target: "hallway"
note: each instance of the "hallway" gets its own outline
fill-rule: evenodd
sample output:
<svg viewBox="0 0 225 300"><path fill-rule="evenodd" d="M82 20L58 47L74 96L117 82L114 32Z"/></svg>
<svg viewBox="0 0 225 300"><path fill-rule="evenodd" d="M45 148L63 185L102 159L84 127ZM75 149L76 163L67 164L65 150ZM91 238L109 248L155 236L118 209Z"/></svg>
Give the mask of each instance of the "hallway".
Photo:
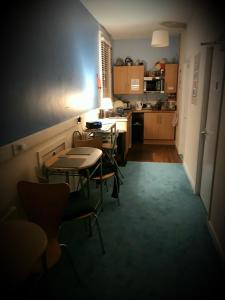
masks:
<svg viewBox="0 0 225 300"><path fill-rule="evenodd" d="M178 154L175 146L173 145L160 145L140 144L133 144L131 149L129 150L127 158L127 161L131 161L150 162L155 162L174 163L182 163L182 161Z"/></svg>

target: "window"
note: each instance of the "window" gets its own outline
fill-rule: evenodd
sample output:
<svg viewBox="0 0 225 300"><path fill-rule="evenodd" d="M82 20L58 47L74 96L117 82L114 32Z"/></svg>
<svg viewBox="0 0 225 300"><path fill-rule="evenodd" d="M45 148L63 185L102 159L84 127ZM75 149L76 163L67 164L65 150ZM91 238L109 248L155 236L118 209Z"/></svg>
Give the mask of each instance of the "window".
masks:
<svg viewBox="0 0 225 300"><path fill-rule="evenodd" d="M111 84L112 78L112 48L109 42L108 42L100 35L101 37L100 42L101 40L100 50L101 48L100 55L101 53L100 64L100 73L101 83L102 88L101 95L102 98L107 97L111 97L112 95L112 82Z"/></svg>

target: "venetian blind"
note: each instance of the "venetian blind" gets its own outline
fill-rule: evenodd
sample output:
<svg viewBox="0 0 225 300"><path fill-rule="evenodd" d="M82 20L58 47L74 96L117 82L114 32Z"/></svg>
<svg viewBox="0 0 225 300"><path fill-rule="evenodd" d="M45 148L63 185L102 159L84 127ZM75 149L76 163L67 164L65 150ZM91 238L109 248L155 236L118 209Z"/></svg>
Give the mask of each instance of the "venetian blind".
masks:
<svg viewBox="0 0 225 300"><path fill-rule="evenodd" d="M102 96L105 97L111 97L111 88L112 70L112 49L110 45L108 44L103 40L101 42L101 57L102 75Z"/></svg>

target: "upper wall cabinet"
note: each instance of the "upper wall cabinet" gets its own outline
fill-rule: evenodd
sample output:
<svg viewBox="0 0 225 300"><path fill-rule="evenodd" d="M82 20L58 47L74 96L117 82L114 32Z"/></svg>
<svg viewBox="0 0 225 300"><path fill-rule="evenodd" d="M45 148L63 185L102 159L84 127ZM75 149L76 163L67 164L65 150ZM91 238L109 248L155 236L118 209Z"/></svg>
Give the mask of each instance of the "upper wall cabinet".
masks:
<svg viewBox="0 0 225 300"><path fill-rule="evenodd" d="M143 92L144 76L144 66L114 66L113 69L113 80L114 94L142 94Z"/></svg>
<svg viewBox="0 0 225 300"><path fill-rule="evenodd" d="M178 68L178 64L166 64L165 67L165 93L176 93L177 91L177 84Z"/></svg>

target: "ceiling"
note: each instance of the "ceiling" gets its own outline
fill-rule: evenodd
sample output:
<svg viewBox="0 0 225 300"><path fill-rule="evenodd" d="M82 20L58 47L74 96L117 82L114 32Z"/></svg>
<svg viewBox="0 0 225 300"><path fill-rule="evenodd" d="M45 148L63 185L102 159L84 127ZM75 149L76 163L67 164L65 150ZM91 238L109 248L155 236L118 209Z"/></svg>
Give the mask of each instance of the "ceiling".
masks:
<svg viewBox="0 0 225 300"><path fill-rule="evenodd" d="M194 3L196 4L197 0L122 0L80 0L83 4L102 26L109 32L113 39L126 39L147 38L151 37L153 31L159 29L167 29L170 33L175 35L180 33L184 29L184 25L189 21L194 10ZM160 24L163 22L169 22L170 27ZM181 21L181 26L178 25Z"/></svg>

